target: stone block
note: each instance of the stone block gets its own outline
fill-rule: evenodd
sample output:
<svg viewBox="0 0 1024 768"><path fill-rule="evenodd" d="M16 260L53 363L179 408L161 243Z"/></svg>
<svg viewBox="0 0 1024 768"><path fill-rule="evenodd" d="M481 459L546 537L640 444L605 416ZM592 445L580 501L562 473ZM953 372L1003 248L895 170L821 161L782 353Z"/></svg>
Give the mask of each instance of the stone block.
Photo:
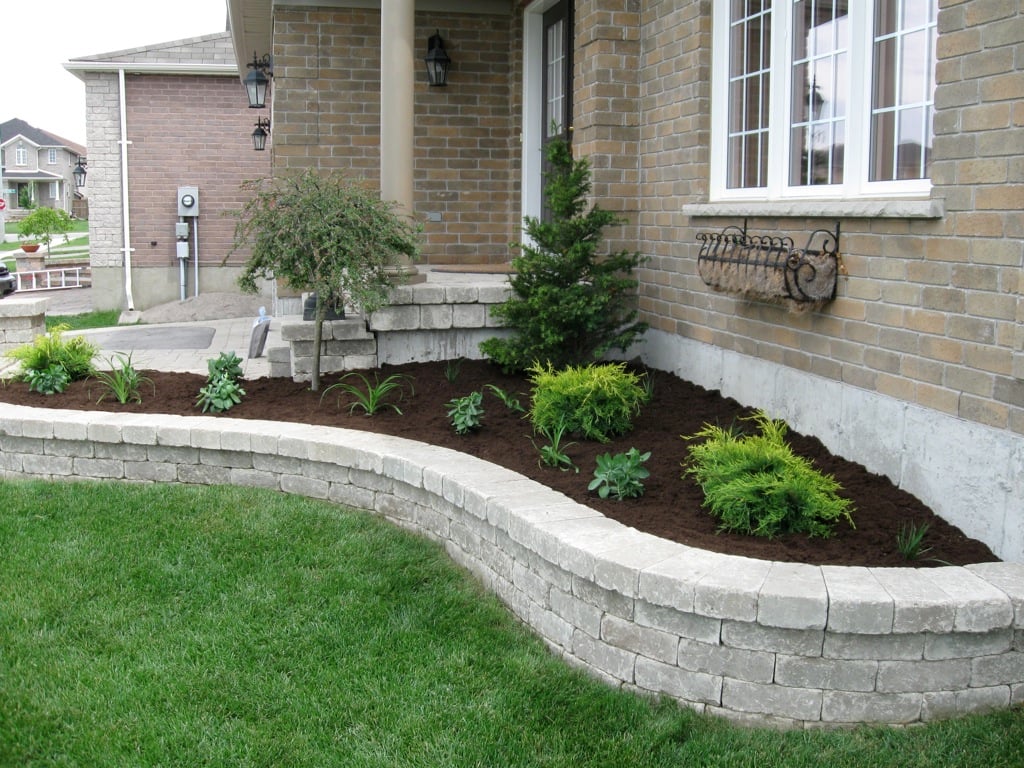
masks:
<svg viewBox="0 0 1024 768"><path fill-rule="evenodd" d="M90 457L100 459L108 459L138 462L147 460L147 446L124 443L109 444L105 443L90 443L84 451L79 451L73 454L78 457ZM67 441L62 441L62 445L69 445Z"/></svg>
<svg viewBox="0 0 1024 768"><path fill-rule="evenodd" d="M197 464L179 464L177 470L177 478L179 482L204 485L223 485L230 482L230 472L229 468Z"/></svg>
<svg viewBox="0 0 1024 768"><path fill-rule="evenodd" d="M1019 628L1024 628L1024 563L999 562L1001 563L984 563L965 566L967 570L1005 593L1014 607L1014 623Z"/></svg>
<svg viewBox="0 0 1024 768"><path fill-rule="evenodd" d="M420 305L433 305L445 303L445 286L434 283L423 282L410 286L412 294L412 303Z"/></svg>
<svg viewBox="0 0 1024 768"><path fill-rule="evenodd" d="M148 482L159 482L163 483L174 482L177 478L177 465L157 463L149 461L137 462L127 461L124 465L124 479L131 481Z"/></svg>
<svg viewBox="0 0 1024 768"><path fill-rule="evenodd" d="M409 305L393 306L386 307L376 311L370 315L369 322L370 330L375 332L420 329L420 306L410 304Z"/></svg>
<svg viewBox="0 0 1024 768"><path fill-rule="evenodd" d="M957 658L972 658L1004 653L1013 647L1013 631L1008 629L984 633L955 633L947 635L925 635L924 658L930 660L937 660Z"/></svg>
<svg viewBox="0 0 1024 768"><path fill-rule="evenodd" d="M965 632L985 632L995 629L1012 627L1014 620L1014 607L1009 596L1003 591L997 588L965 568L953 567L927 569L922 572L944 592L955 606L954 631Z"/></svg>
<svg viewBox="0 0 1024 768"><path fill-rule="evenodd" d="M683 638L680 642L678 650L678 667L692 671L705 673L725 678L764 683L772 683L775 661L775 654L769 652L753 651L734 648L728 646L708 644Z"/></svg>
<svg viewBox="0 0 1024 768"><path fill-rule="evenodd" d="M1002 685L1016 685L1024 683L1024 653L1016 651L1011 651L1001 654L976 658L971 661L971 675L970 686L975 687Z"/></svg>
<svg viewBox="0 0 1024 768"><path fill-rule="evenodd" d="M583 661L600 670L614 679L629 683L634 682L634 669L637 658L637 654L617 648L603 641L593 637L577 629L573 634L571 649L572 654Z"/></svg>
<svg viewBox="0 0 1024 768"><path fill-rule="evenodd" d="M571 648L573 640L574 627L563 619L555 612L538 605L534 604L530 606L528 623L548 642L565 649Z"/></svg>
<svg viewBox="0 0 1024 768"><path fill-rule="evenodd" d="M768 562L748 558L719 555L719 567L702 577L694 591L694 608L696 612L716 618L749 621L755 620L758 614L758 594L772 564Z"/></svg>
<svg viewBox="0 0 1024 768"><path fill-rule="evenodd" d="M827 658L905 660L918 660L924 657L925 634L889 635L866 635L825 633L822 655Z"/></svg>
<svg viewBox="0 0 1024 768"><path fill-rule="evenodd" d="M481 328L485 326L487 317L486 309L484 305L478 304L461 304L452 306L452 326L456 328Z"/></svg>
<svg viewBox="0 0 1024 768"><path fill-rule="evenodd" d="M113 459L73 458L73 474L83 477L111 479L122 479L124 475L124 461Z"/></svg>
<svg viewBox="0 0 1024 768"><path fill-rule="evenodd" d="M474 304L479 303L480 297L480 287L473 285L449 285L444 287L444 302L451 304Z"/></svg>
<svg viewBox="0 0 1024 768"><path fill-rule="evenodd" d="M736 680L726 678L723 683L721 706L738 711L777 716L797 720L815 721L820 719L822 707L822 691Z"/></svg>
<svg viewBox="0 0 1024 768"><path fill-rule="evenodd" d="M907 568L876 568L871 571L881 585L893 599L894 608L893 633L948 632L952 629L956 611L948 595L920 570Z"/></svg>
<svg viewBox="0 0 1024 768"><path fill-rule="evenodd" d="M722 621L706 617L664 606L652 604L642 600L636 600L634 604L634 619L638 625L655 628L678 636L712 644L719 643Z"/></svg>
<svg viewBox="0 0 1024 768"><path fill-rule="evenodd" d="M603 611L594 605L560 589L552 588L549 593L548 598L551 610L566 621L593 637L601 637L601 623Z"/></svg>
<svg viewBox="0 0 1024 768"><path fill-rule="evenodd" d="M971 681L971 662L967 660L944 660L942 661L880 661L876 686L878 692L889 693L918 692L952 690L967 687Z"/></svg>
<svg viewBox="0 0 1024 768"><path fill-rule="evenodd" d="M247 487L262 488L273 490L279 490L280 488L277 476L245 468L231 468L230 473L230 481L232 485Z"/></svg>
<svg viewBox="0 0 1024 768"><path fill-rule="evenodd" d="M924 697L919 694L893 694L885 695L874 693L827 691L823 696L821 716L822 721L834 723L909 723L920 719Z"/></svg>
<svg viewBox="0 0 1024 768"><path fill-rule="evenodd" d="M478 295L477 299L480 303L487 304L497 304L504 303L512 294L512 288L507 284L502 283L500 284L488 284L478 286Z"/></svg>
<svg viewBox="0 0 1024 768"><path fill-rule="evenodd" d="M46 450L49 455L78 457L83 458L92 458L96 456L96 449L101 446L120 445L118 444L101 444L93 443L87 440L48 440L46 443ZM112 458L110 455L103 458Z"/></svg>
<svg viewBox="0 0 1024 768"><path fill-rule="evenodd" d="M290 474L282 474L280 478L280 487L283 492L318 499L327 499L330 486L328 482L300 475Z"/></svg>
<svg viewBox="0 0 1024 768"><path fill-rule="evenodd" d="M827 629L833 633L886 634L892 632L894 611L893 598L882 586L869 569L858 567L823 566L821 570L829 600Z"/></svg>
<svg viewBox="0 0 1024 768"><path fill-rule="evenodd" d="M453 311L451 305L443 304L433 305L421 306L420 311L420 328L428 330L445 329L453 328Z"/></svg>
<svg viewBox="0 0 1024 768"><path fill-rule="evenodd" d="M21 471L28 475L51 477L67 477L75 474L73 466L74 458L70 456L59 456L32 454L21 455Z"/></svg>
<svg viewBox="0 0 1024 768"><path fill-rule="evenodd" d="M757 599L757 621L760 625L794 629L817 629L824 628L828 619L829 596L819 567L796 563L772 562L760 588Z"/></svg>
<svg viewBox="0 0 1024 768"><path fill-rule="evenodd" d="M723 682L722 677L683 669L641 656L636 659L635 670L635 685L645 690L664 694L691 702L699 702L718 705L721 701Z"/></svg>
<svg viewBox="0 0 1024 768"><path fill-rule="evenodd" d="M874 661L839 660L781 655L777 656L774 681L782 685L804 688L817 688L828 690L861 691L865 692L874 690L878 663Z"/></svg>
<svg viewBox="0 0 1024 768"><path fill-rule="evenodd" d="M767 651L804 656L821 656L825 633L821 630L797 630L763 626L750 622L724 621L721 627L721 642L725 645L738 648Z"/></svg>
<svg viewBox="0 0 1024 768"><path fill-rule="evenodd" d="M600 638L612 646L669 664L676 664L679 638L671 634L654 629L641 626L614 616L606 615L602 621Z"/></svg>

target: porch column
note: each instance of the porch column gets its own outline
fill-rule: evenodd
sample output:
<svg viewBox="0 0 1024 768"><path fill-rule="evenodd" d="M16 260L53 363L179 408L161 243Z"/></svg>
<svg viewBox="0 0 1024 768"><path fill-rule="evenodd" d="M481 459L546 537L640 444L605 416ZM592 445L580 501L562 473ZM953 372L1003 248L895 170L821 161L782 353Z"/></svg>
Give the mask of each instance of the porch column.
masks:
<svg viewBox="0 0 1024 768"><path fill-rule="evenodd" d="M414 0L381 0L381 57L380 158L380 185L382 199L397 202L401 213L411 218L414 208L413 166L414 162ZM395 268L396 273L409 277L419 274L409 258L402 256Z"/></svg>

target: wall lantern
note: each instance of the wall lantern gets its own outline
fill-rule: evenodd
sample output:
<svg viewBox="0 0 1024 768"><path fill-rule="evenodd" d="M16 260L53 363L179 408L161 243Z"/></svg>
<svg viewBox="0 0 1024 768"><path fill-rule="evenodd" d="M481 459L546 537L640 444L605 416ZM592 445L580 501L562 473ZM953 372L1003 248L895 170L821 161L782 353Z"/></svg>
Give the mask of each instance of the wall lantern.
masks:
<svg viewBox="0 0 1024 768"><path fill-rule="evenodd" d="M86 171L87 164L79 157L76 165L72 172L74 179L75 187L80 189L80 188L84 187L87 174L87 169Z"/></svg>
<svg viewBox="0 0 1024 768"><path fill-rule="evenodd" d="M451 60L444 48L443 40L438 32L428 38L428 51L424 60L426 67L429 86L445 86L447 82L447 76Z"/></svg>
<svg viewBox="0 0 1024 768"><path fill-rule="evenodd" d="M262 58L258 58L254 52L253 62L247 65L250 70L243 81L245 86L250 108L265 108L267 92L272 74L271 69L271 54L265 54Z"/></svg>
<svg viewBox="0 0 1024 768"><path fill-rule="evenodd" d="M256 128L251 135L254 150L259 151L264 151L266 146L267 137L269 136L270 122L269 118L260 118L256 124Z"/></svg>

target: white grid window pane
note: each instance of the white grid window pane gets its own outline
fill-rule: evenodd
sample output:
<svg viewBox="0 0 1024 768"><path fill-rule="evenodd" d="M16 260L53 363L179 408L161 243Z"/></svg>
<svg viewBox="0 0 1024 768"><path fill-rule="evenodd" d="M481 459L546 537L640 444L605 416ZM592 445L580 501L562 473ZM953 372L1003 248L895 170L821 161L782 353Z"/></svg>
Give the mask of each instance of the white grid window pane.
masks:
<svg viewBox="0 0 1024 768"><path fill-rule="evenodd" d="M873 70L870 181L926 178L933 137L932 124L934 89L934 71L931 64L935 55L936 25L934 3L930 0L879 0L876 5L873 32Z"/></svg>
<svg viewBox="0 0 1024 768"><path fill-rule="evenodd" d="M771 8L769 3L752 0L745 2L735 0L731 8L730 39L728 141L728 170L727 187L732 188L762 187L767 185L770 75Z"/></svg>
<svg viewBox="0 0 1024 768"><path fill-rule="evenodd" d="M566 52L564 48L565 21L558 21L550 26L547 31L547 49L549 53L546 76L547 94L546 113L544 123L548 138L561 134L564 130L563 119L566 94L564 78Z"/></svg>

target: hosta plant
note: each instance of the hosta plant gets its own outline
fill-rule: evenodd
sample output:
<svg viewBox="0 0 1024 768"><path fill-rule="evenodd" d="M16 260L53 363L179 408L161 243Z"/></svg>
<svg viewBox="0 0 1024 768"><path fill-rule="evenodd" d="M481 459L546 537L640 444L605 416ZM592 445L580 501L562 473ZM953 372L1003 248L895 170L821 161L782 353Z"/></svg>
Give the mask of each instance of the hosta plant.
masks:
<svg viewBox="0 0 1024 768"><path fill-rule="evenodd" d="M448 409L447 414L456 433L460 435L464 435L479 428L484 414L482 403L482 394L479 390L467 395L451 399L446 405Z"/></svg>
<svg viewBox="0 0 1024 768"><path fill-rule="evenodd" d="M54 363L43 369L30 369L24 374L30 390L45 395L57 394L65 391L70 383L70 378L64 368L58 364Z"/></svg>
<svg viewBox="0 0 1024 768"><path fill-rule="evenodd" d="M240 403L245 391L235 379L223 374L218 374L208 379L206 385L200 389L196 404L201 408L202 412L223 412Z"/></svg>
<svg viewBox="0 0 1024 768"><path fill-rule="evenodd" d="M530 371L530 379L533 385L530 417L535 430L541 433L555 429L562 423L568 434L576 434L588 439L607 443L612 436L626 433L632 429L632 422L647 398L641 376L627 369L625 363L612 363L567 367L559 371L550 366L535 365Z"/></svg>
<svg viewBox="0 0 1024 768"><path fill-rule="evenodd" d="M596 459L596 470L587 490L596 490L601 499L611 496L619 500L640 497L644 492L644 481L651 473L642 465L650 458L651 452L640 453L635 447L631 447L628 452L624 453L599 455Z"/></svg>
<svg viewBox="0 0 1024 768"><path fill-rule="evenodd" d="M689 446L685 474L693 477L705 494L704 505L720 523L720 530L772 538L786 533L804 533L816 538L832 536L835 523L843 519L853 528L852 503L839 495L840 485L834 478L817 470L808 460L795 454L785 439L787 427L784 421L771 419L762 411L750 418L761 431L757 434L742 434L738 429L706 425L694 435L683 439L700 441Z"/></svg>

